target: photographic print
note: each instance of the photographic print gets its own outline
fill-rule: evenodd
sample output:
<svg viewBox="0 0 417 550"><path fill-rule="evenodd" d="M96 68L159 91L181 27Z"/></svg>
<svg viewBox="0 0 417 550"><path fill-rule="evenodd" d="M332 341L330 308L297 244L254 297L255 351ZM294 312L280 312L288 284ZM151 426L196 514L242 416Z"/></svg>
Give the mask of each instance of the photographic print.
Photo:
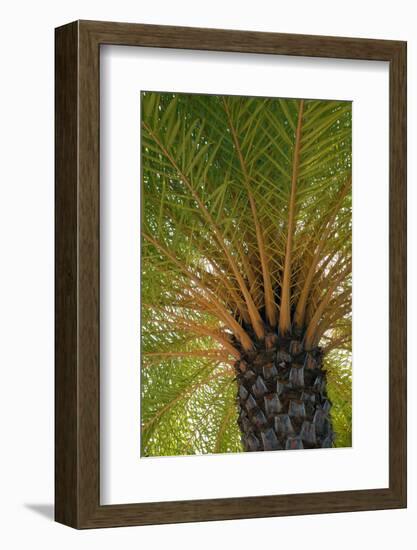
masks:
<svg viewBox="0 0 417 550"><path fill-rule="evenodd" d="M407 507L406 351L407 43L399 41L79 20L55 29L55 521L79 529L396 509Z"/></svg>
<svg viewBox="0 0 417 550"><path fill-rule="evenodd" d="M192 94L143 90L141 94L141 330L140 401L141 425L141 457L145 457L350 447L352 439L352 378L351 373L352 295L352 105L350 101Z"/></svg>

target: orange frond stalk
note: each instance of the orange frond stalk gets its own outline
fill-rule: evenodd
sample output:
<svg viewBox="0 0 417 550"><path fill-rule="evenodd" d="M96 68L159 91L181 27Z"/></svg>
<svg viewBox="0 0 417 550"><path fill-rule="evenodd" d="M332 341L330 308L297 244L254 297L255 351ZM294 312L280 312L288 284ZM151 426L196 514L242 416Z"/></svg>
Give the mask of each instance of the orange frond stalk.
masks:
<svg viewBox="0 0 417 550"><path fill-rule="evenodd" d="M228 303L233 310L232 299L241 318L248 324L250 324L250 319L245 301L243 299L237 290L233 287L226 262L222 265L219 265L219 259L214 260L211 257L211 261L216 275L210 275L208 272L203 275L210 280L213 284L210 284L210 288L219 296L223 299L224 303ZM203 258L206 251L205 251L199 239L194 239L193 244L194 248L200 252ZM214 287L214 281L215 277L221 278L221 289L218 284L216 289ZM190 237L190 232L185 228L183 228L182 232Z"/></svg>
<svg viewBox="0 0 417 550"><path fill-rule="evenodd" d="M207 327L200 324L193 323L189 323L184 321L183 323L179 322L176 323L176 329L181 329L195 334L199 336L206 336L211 338L216 341L236 359L240 359L241 355L239 351L233 345L229 340L226 334L218 330L213 330Z"/></svg>
<svg viewBox="0 0 417 550"><path fill-rule="evenodd" d="M223 251L228 261L241 290L246 302L254 331L259 338L264 338L264 326L260 315L257 309L236 263L221 233L208 210L186 175L181 170L172 156L146 123L142 123L144 127L153 138L161 150L170 162L192 195L199 207L202 214L212 229L216 239Z"/></svg>
<svg viewBox="0 0 417 550"><path fill-rule="evenodd" d="M313 344L313 348L319 345L321 339L327 331L328 331L339 326L339 323L342 318L351 311L351 304L349 303L335 311L330 315L325 317L320 323L317 329L314 339Z"/></svg>
<svg viewBox="0 0 417 550"><path fill-rule="evenodd" d="M156 247L168 258L191 280L195 283L198 288L207 294L209 294L209 300L204 300L204 302L209 304L215 312L217 312L220 318L232 331L241 342L245 350L249 350L253 348L253 343L249 336L239 323L234 318L218 300L211 290L207 288L199 278L188 270L188 269L160 243L150 236L143 232L143 237ZM200 297L196 297L197 301Z"/></svg>
<svg viewBox="0 0 417 550"><path fill-rule="evenodd" d="M348 345L348 349L350 348L349 343L350 345L351 339L350 337L343 337L345 338L340 338L333 340L331 340L328 344L323 347L323 354L327 354L331 351L337 349L343 349L344 345Z"/></svg>
<svg viewBox="0 0 417 550"><path fill-rule="evenodd" d="M262 228L258 218L256 204L250 188L250 179L240 145L240 144L226 99L223 96L223 103L228 119L230 130L232 134L234 144L237 152L243 175L245 188L248 196L256 233L259 255L262 268L265 304L265 308L268 321L271 327L275 327L277 322L277 312L271 278L269 268L269 264L265 246L264 238Z"/></svg>
<svg viewBox="0 0 417 550"><path fill-rule="evenodd" d="M337 287L343 279L347 276L351 269L351 263L349 262L345 267L339 274L330 287L327 291L323 299L316 310L316 311L307 328L304 339L306 349L311 349L316 335L316 331L323 313L331 300L335 291Z"/></svg>
<svg viewBox="0 0 417 550"><path fill-rule="evenodd" d="M304 100L301 100L299 105L298 118L295 140L290 198L288 220L287 236L285 260L281 296L281 301L279 323L280 333L284 335L290 332L291 328L291 313L290 309L291 303L290 297L291 285L292 259L293 236L295 225L296 203L296 198L298 174L299 162L301 146L301 135L303 112L304 104Z"/></svg>
<svg viewBox="0 0 417 550"><path fill-rule="evenodd" d="M332 225L339 211L341 205L348 191L351 187L351 180L350 177L342 188L336 204L332 210L330 217L326 224L325 229L319 240L319 243L313 258L302 289L298 301L294 317L295 327L301 330L304 324L306 307L308 298L316 271L321 258L322 251L326 244L332 230Z"/></svg>

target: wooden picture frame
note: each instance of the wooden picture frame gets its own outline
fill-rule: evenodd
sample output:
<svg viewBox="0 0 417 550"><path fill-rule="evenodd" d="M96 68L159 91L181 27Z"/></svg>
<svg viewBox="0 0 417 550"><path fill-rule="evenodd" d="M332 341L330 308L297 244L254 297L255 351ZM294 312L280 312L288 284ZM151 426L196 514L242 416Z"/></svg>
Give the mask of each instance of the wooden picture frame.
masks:
<svg viewBox="0 0 417 550"><path fill-rule="evenodd" d="M406 42L253 32L87 21L77 21L56 29L56 272L55 469L55 520L75 528L92 528L309 514L397 508L406 508ZM389 482L389 488L304 494L114 505L100 505L99 490L100 485L99 448L100 442L99 267L99 66L100 46L106 44L315 57L389 61L390 100L389 201Z"/></svg>

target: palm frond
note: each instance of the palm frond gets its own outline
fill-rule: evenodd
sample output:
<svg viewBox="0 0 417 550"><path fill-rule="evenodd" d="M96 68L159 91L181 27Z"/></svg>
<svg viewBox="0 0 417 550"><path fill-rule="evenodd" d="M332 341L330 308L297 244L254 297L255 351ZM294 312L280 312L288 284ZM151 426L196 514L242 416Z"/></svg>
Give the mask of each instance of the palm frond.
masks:
<svg viewBox="0 0 417 550"><path fill-rule="evenodd" d="M146 456L216 452L239 452L242 448L237 420L235 366L244 354L270 345L273 333L285 336L295 332L302 338L307 349L324 349L336 421L336 430L344 430L337 444L347 444L350 430L351 268L351 106L350 102L142 92L141 99L142 234L141 263L142 327L142 377L141 384L142 454Z"/></svg>

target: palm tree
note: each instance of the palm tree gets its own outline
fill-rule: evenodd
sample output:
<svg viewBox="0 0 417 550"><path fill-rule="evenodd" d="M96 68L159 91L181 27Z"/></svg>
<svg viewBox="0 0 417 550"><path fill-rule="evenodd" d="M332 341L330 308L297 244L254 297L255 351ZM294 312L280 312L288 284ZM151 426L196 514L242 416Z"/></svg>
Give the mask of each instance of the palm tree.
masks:
<svg viewBox="0 0 417 550"><path fill-rule="evenodd" d="M141 270L142 346L141 386L142 452L144 456L330 447L350 444L351 256L351 102L142 92L142 266Z"/></svg>

